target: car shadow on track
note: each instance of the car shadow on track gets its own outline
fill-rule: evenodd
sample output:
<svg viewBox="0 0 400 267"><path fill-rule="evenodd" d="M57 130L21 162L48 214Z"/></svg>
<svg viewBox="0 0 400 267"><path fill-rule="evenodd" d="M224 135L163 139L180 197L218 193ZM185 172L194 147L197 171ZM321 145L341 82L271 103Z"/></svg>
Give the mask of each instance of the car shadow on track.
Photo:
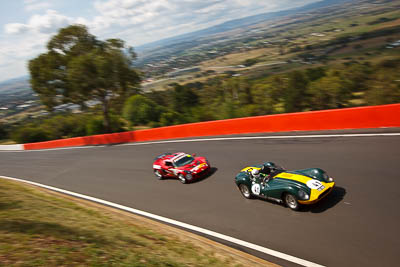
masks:
<svg viewBox="0 0 400 267"><path fill-rule="evenodd" d="M318 202L314 204L308 205L302 205L298 211L299 212L305 212L320 213L325 211L328 209L333 207L343 200L346 193L346 190L342 187L335 186L332 192L323 199ZM284 203L279 203L274 201L261 198L257 198L257 199L285 207Z"/></svg>
<svg viewBox="0 0 400 267"><path fill-rule="evenodd" d="M197 183L205 180L212 176L212 175L219 169L215 167L211 167L209 172L205 175L204 176L197 179L189 183L192 184Z"/></svg>
<svg viewBox="0 0 400 267"><path fill-rule="evenodd" d="M189 184L194 184L205 180L212 176L212 175L219 169L215 167L211 167L209 172L205 175L204 176L197 179L193 181L186 183ZM165 177L161 180L172 180L179 181L178 178L174 177Z"/></svg>
<svg viewBox="0 0 400 267"><path fill-rule="evenodd" d="M335 186L332 192L319 202L312 205L307 206L303 206L300 210L300 211L305 212L320 213L325 211L333 207L343 200L345 195L346 195L346 191L344 187Z"/></svg>

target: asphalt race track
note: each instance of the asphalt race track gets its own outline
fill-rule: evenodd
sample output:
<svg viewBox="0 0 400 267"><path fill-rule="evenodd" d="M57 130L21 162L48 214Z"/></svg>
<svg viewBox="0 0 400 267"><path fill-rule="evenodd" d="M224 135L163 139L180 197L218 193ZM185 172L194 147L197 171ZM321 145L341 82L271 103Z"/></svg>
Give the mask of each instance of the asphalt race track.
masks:
<svg viewBox="0 0 400 267"><path fill-rule="evenodd" d="M0 175L25 179L103 199L208 229L316 263L328 266L398 266L400 242L399 226L400 216L400 136L369 136L365 137L340 137L233 140L112 146L40 151L0 152ZM335 180L337 186L330 196L313 206L296 213L278 204L258 199L248 200L242 197L234 182L234 177L239 170L248 165L272 160L289 170L316 167L326 170ZM162 152L191 152L207 157L215 169L211 176L191 184L182 184L177 180L157 180L152 173L153 158ZM284 266L296 266L285 261L247 249L240 249Z"/></svg>

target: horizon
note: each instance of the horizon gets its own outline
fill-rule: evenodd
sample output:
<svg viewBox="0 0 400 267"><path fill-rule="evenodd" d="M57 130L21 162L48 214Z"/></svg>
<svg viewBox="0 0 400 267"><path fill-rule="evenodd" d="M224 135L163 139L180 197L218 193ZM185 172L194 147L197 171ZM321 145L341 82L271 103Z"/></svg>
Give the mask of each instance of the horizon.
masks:
<svg viewBox="0 0 400 267"><path fill-rule="evenodd" d="M293 1L285 0L278 2L271 0L260 2L256 0L251 0L246 2L223 0L196 1L174 0L159 0L149 3L142 0L103 0L92 3L73 0L66 3L61 1L19 0L6 3L0 2L1 11L0 22L1 29L0 34L0 83L28 75L27 62L45 51L45 47L50 38L56 34L60 28L73 24L83 24L87 26L90 32L100 39L119 38L135 48L155 42L206 29L233 20L244 18L256 15L301 7L309 4L324 1L322 0L299 0ZM13 12L6 12L12 8Z"/></svg>

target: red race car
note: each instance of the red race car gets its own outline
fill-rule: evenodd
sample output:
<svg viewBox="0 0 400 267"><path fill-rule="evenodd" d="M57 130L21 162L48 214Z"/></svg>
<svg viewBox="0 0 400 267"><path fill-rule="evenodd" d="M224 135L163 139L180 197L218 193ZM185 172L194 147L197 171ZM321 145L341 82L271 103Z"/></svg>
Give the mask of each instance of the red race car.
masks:
<svg viewBox="0 0 400 267"><path fill-rule="evenodd" d="M187 183L204 176L210 171L210 165L208 161L205 157L198 157L194 154L192 155L181 152L177 153L166 153L159 156L155 158L155 162L153 164L153 169L155 176L159 179L170 177L175 177L179 179L183 184Z"/></svg>

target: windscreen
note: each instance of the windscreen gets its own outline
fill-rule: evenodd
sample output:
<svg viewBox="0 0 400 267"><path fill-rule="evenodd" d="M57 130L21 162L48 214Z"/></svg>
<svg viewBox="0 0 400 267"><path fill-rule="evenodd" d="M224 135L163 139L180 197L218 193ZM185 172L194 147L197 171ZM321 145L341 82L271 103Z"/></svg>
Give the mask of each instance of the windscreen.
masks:
<svg viewBox="0 0 400 267"><path fill-rule="evenodd" d="M328 180L329 179L329 175L325 172L323 170L322 174L322 178L325 180Z"/></svg>
<svg viewBox="0 0 400 267"><path fill-rule="evenodd" d="M191 155L187 155L174 162L174 165L177 167L179 167L189 164L194 161L194 159Z"/></svg>

